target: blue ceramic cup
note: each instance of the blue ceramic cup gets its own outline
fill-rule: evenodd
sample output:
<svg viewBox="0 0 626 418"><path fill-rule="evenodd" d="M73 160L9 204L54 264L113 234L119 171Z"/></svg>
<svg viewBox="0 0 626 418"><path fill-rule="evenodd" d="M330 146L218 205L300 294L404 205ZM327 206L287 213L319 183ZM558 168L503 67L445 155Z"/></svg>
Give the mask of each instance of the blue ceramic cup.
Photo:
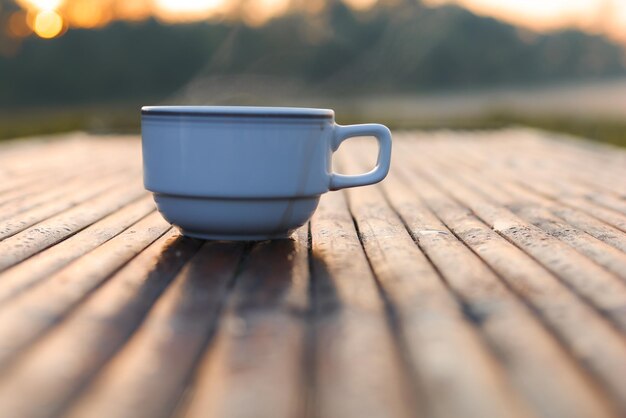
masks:
<svg viewBox="0 0 626 418"><path fill-rule="evenodd" d="M310 218L317 206L321 195L327 191L378 183L388 174L391 154L391 133L385 126L376 124L341 126L335 123L333 110L324 109L260 107L164 106L142 107L142 145L145 188L152 192L158 209L165 219L180 229L183 234L202 239L259 240L287 237ZM344 140L356 136L374 136L379 144L377 165L372 171L359 175L342 175L331 171L332 154Z"/></svg>

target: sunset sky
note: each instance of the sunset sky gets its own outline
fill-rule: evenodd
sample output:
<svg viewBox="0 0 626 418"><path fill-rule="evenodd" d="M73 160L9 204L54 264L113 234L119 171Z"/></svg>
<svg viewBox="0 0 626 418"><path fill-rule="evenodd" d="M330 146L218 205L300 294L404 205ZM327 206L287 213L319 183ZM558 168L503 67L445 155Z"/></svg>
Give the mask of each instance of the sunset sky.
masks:
<svg viewBox="0 0 626 418"><path fill-rule="evenodd" d="M538 30L551 30L566 27L576 27L592 32L603 33L620 40L626 42L626 0L425 0L427 4L436 5L446 3L454 3L459 4L481 15L492 16L513 23L529 27Z"/></svg>
<svg viewBox="0 0 626 418"><path fill-rule="evenodd" d="M124 19L139 20L152 15L166 22L176 22L234 16L239 16L253 24L260 24L285 12L296 2L303 8L316 8L322 0L295 1L291 0L16 0L24 11L11 17L8 28L17 36L26 36L32 30L41 37L55 37L68 27L92 28L102 26L114 19ZM626 0L423 0L426 4L434 6L446 3L457 3L481 15L490 16L541 31L569 27L576 27L592 32L607 34L613 38L626 42ZM375 6L377 0L344 0L352 6L361 9Z"/></svg>

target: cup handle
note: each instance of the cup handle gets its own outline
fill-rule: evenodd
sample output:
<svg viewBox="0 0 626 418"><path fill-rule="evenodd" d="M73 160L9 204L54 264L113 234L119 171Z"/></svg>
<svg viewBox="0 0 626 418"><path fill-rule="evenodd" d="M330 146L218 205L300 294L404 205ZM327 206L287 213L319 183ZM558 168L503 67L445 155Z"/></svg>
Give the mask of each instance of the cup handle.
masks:
<svg viewBox="0 0 626 418"><path fill-rule="evenodd" d="M366 173L358 175L346 175L335 173L331 173L329 190L337 190L345 188L364 186L377 183L384 179L388 173L390 166L392 142L390 130L383 125L377 124L361 124L344 126L335 125L334 137L332 144L332 153L338 149L342 142L352 137L361 136L372 136L376 138L379 146L379 149L376 166L370 171Z"/></svg>

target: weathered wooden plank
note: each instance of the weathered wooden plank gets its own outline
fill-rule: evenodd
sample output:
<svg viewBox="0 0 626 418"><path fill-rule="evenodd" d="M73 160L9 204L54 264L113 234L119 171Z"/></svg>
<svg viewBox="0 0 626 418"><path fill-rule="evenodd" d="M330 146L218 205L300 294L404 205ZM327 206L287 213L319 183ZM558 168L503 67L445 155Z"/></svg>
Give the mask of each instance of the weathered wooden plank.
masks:
<svg viewBox="0 0 626 418"><path fill-rule="evenodd" d="M315 349L312 400L312 414L316 416L371 416L384 417L412 415L414 399L409 396L411 383L408 379L397 344L387 322L384 304L362 248L342 194L331 193L324 196L311 222L312 246L312 275Z"/></svg>
<svg viewBox="0 0 626 418"><path fill-rule="evenodd" d="M59 416L73 398L120 348L138 327L148 311L185 264L197 251L200 245L199 241L183 238L175 230L170 230L119 271L103 286L74 311L72 315L60 324L50 333L18 358L0 376L0 408L6 415L25 418Z"/></svg>
<svg viewBox="0 0 626 418"><path fill-rule="evenodd" d="M106 196L119 194L121 190L126 190L130 187L140 191L140 185L133 176L130 185L128 179L121 176L108 178L87 187L81 188L63 198L15 215L8 219L2 221L0 228L0 240L5 239L22 231L29 227L50 217L59 214L63 217L63 212L73 208L74 211L80 211L93 205L90 200L100 201L108 199Z"/></svg>
<svg viewBox="0 0 626 418"><path fill-rule="evenodd" d="M501 190L507 190L506 194L499 193L501 197L509 198L513 195L524 200L524 205L530 204L539 206L549 211L553 214L564 220L569 224L622 251L626 252L626 233L576 208L547 197L542 193L525 185L528 180L528 172L532 171L531 166L521 171L517 161L507 163L505 158L491 159L487 158L488 153L484 150L485 145L473 145L465 143L460 147L455 142L454 147L462 149L463 158L456 158L455 163L464 164L473 168L482 179L497 186ZM514 201L507 201L508 208L515 211L520 202ZM544 184L539 178L532 184Z"/></svg>
<svg viewBox="0 0 626 418"><path fill-rule="evenodd" d="M67 157L72 158L78 155L84 155L87 142L72 135L60 135L55 138L49 137L44 140L39 140L35 138L27 138L3 143L0 149L0 175L8 177L22 174L35 173L39 174L50 169L52 167L59 167L61 163L67 163Z"/></svg>
<svg viewBox="0 0 626 418"><path fill-rule="evenodd" d="M0 191L0 207L6 208L9 203L13 203L24 200L28 196L48 190L52 187L57 187L67 181L86 176L103 169L112 168L111 161L98 161L98 164L92 164L80 170L76 170L76 167L64 170L60 168L51 168L50 171L56 169L55 175L51 172L45 175L41 174L36 175L29 171L22 173L5 173L4 177L0 179L0 190L7 187L7 191Z"/></svg>
<svg viewBox="0 0 626 418"><path fill-rule="evenodd" d="M230 302L221 318L217 334L199 369L189 403L182 408L179 415L189 417L254 417L258 416L285 417L302 417L306 415L307 386L306 363L310 359L306 357L307 327L306 321L309 311L308 227L304 227L290 240L257 243L252 250L241 274L237 279Z"/></svg>
<svg viewBox="0 0 626 418"><path fill-rule="evenodd" d="M622 279L626 281L626 254L621 251L573 226L564 222L544 207L531 195L508 183L506 174L498 170L488 170L488 173L479 174L469 170L457 156L446 156L445 161L437 155L437 151L431 152L427 150L426 155L429 159L439 165L441 170L450 170L454 169L456 174L463 179L466 185L484 196L501 205L510 209L519 216L556 238L566 243L587 257ZM462 160L467 160L470 154L465 152ZM485 161L479 164L484 167ZM624 243L626 243L626 238L622 237Z"/></svg>
<svg viewBox="0 0 626 418"><path fill-rule="evenodd" d="M530 188L541 190L549 196L558 200L563 198L580 197L600 207L623 210L624 206L620 203L620 199L626 196L626 181L620 180L626 177L626 171L622 174L617 173L619 167L603 166L591 171L589 161L582 155L569 160L562 160L562 151L557 150L543 149L541 143L550 141L537 141L537 136L518 138L519 133L503 133L492 140L477 143L472 147L468 141L458 141L455 145L460 145L473 150L480 149L483 156L495 153L499 158L488 160L491 165L503 166L508 165L512 166L519 175L518 181Z"/></svg>
<svg viewBox="0 0 626 418"><path fill-rule="evenodd" d="M464 319L461 308L425 256L410 237L403 223L388 205L378 190L369 188L349 190L350 208L355 217L367 256L395 315L408 360L412 367L417 388L416 398L420 401L421 410L418 416L441 417L461 416L468 417L502 417L531 415L519 398L513 391L502 369L471 324ZM414 200L406 200L403 205L408 210L415 209Z"/></svg>
<svg viewBox="0 0 626 418"><path fill-rule="evenodd" d="M508 181L496 184L482 176L478 180L482 183L491 183L501 191L497 197L504 204L508 205L513 210L518 209L539 210L538 205L561 217L573 226L579 228L598 239L626 252L626 234L601 222L586 214L561 203L537 195L513 182L514 178L511 173L501 169L496 168L489 170L488 178L497 178L504 179ZM564 224L560 231L555 229L555 234L572 232ZM543 213L540 217L550 222L558 222L554 219ZM625 270L624 266L612 269L618 275ZM495 187L491 187L489 193L495 196ZM517 174L517 177L525 177L525 171ZM484 168L487 162L483 160L479 162ZM595 246L591 241L589 246ZM472 155L478 157L479 153ZM605 248L599 248L601 252ZM612 253L608 248L607 252Z"/></svg>
<svg viewBox="0 0 626 418"><path fill-rule="evenodd" d="M499 154L512 155L511 149L516 149L518 153L514 160L522 163L533 162L537 168L549 168L552 173L572 184L585 187L592 193L599 189L622 197L626 196L626 182L616 183L614 179L626 177L626 163L623 158L623 154L615 147L606 148L597 143L592 143L574 138L564 138L558 135L529 130L506 131L504 136L499 131L491 134L492 140L487 144L495 146Z"/></svg>
<svg viewBox="0 0 626 418"><path fill-rule="evenodd" d="M24 217L30 223L0 234L0 298L0 415L25 417L62 416L168 416L186 391L177 414L193 416L314 416L548 416L618 416L625 415L626 329L623 251L626 245L625 182L619 180L626 171L624 153L557 143L536 133L428 134L435 142L416 142L397 135L394 172L382 186L326 195L312 223L311 247L303 230L296 241L256 243L231 289L239 254L223 243L206 244L194 258L200 242L182 239L172 230L165 236L131 238L151 226L137 226L149 219L168 227L155 213L121 232L152 210L149 198L121 204L122 179L90 197L76 198L94 173L110 182L116 170L126 170L132 182L138 178L139 143L125 140L94 140L82 135L38 146L0 147L0 216ZM415 243L406 229L416 222ZM50 235L34 230L44 225L50 228ZM207 280L212 271L221 277L214 282ZM55 206L54 213L35 210ZM74 222L66 231L62 222Z"/></svg>
<svg viewBox="0 0 626 418"><path fill-rule="evenodd" d="M0 368L5 366L12 358L56 324L74 307L112 274L169 229L170 225L161 218L159 214L155 213L133 225L122 233L67 266L28 291L19 295L8 303L0 306Z"/></svg>
<svg viewBox="0 0 626 418"><path fill-rule="evenodd" d="M561 193L547 181L540 177L533 177L530 175L522 175L517 182L522 186L531 191L540 193L561 205L585 212L598 219L623 231L626 231L626 216L602 204L599 204L597 200L587 195L583 196Z"/></svg>
<svg viewBox="0 0 626 418"><path fill-rule="evenodd" d="M12 193L16 191L19 193L20 189L30 187L34 184L36 184L41 181L40 175L23 175L18 177L13 175L10 180L6 179L0 183L0 202L2 199L3 195Z"/></svg>
<svg viewBox="0 0 626 418"><path fill-rule="evenodd" d="M245 244L211 242L205 244L179 273L175 281L157 302L144 322L128 343L105 368L72 408L63 415L69 417L83 417L106 416L121 418L126 417L136 418L143 417L157 418L170 416L189 379L195 365L217 322L220 311L237 268L241 261ZM244 403L240 406L258 412L254 405ZM272 386L272 388L287 392L288 386ZM266 387L267 380L262 381Z"/></svg>
<svg viewBox="0 0 626 418"><path fill-rule="evenodd" d="M626 303L626 286L619 279L579 253L571 247L518 217L508 210L491 202L464 185L463 179L446 170L432 166L430 160L423 159L416 163L411 163L411 169L415 170L439 187L449 191L452 196L474 212L492 228L536 259L556 275L566 282L597 309L611 319L613 323L623 331L626 331L626 311L622 310ZM407 152L403 145L401 148ZM402 151L396 155L402 155Z"/></svg>
<svg viewBox="0 0 626 418"><path fill-rule="evenodd" d="M552 133L543 133L540 131L534 131L531 140L537 145L546 149L554 150L554 154L567 158L570 163L578 168L594 167L599 175L612 174L626 175L626 155L621 148L614 145L590 141L580 138Z"/></svg>
<svg viewBox="0 0 626 418"><path fill-rule="evenodd" d="M57 200L61 200L74 191L83 188L88 188L92 184L99 179L118 174L123 173L131 176L135 175L131 170L115 167L98 167L84 175L73 175L64 176L59 179L51 179L39 181L29 187L20 188L11 192L6 193L0 197L0 222L33 208Z"/></svg>
<svg viewBox="0 0 626 418"><path fill-rule="evenodd" d="M606 195L595 194L589 197L589 199L596 203L598 203L606 207L622 214L626 214L626 202L620 199L618 199L612 196Z"/></svg>
<svg viewBox="0 0 626 418"><path fill-rule="evenodd" d="M397 205L399 213L424 252L446 280L495 353L501 361L511 382L527 402L535 415L547 417L576 416L581 418L591 416L614 416L605 400L598 400L595 388L563 350L558 343L508 290L490 269L437 219L427 206L411 197L411 192L397 181L393 173L386 181L385 186L389 200ZM350 192L359 197L363 222L366 226L379 216L384 197L373 190L362 189ZM546 374L546 369L551 369L554 373Z"/></svg>
<svg viewBox="0 0 626 418"><path fill-rule="evenodd" d="M59 139L32 149L27 153L12 156L0 150L0 202L4 202L17 196L22 196L29 193L29 189L36 189L46 184L62 185L62 178L86 176L98 168L110 170L119 169L138 169L140 158L136 141L98 140L83 135L68 139Z"/></svg>
<svg viewBox="0 0 626 418"><path fill-rule="evenodd" d="M83 192L77 196L85 195L90 197L89 190L93 185L97 188L102 187L99 183L107 184L106 182L98 181L94 182L94 179L89 177L85 179L76 179L65 185L56 183L49 184L46 191L29 197L24 201L12 202L8 202L0 214L0 222L5 223L15 222L20 219L25 219L33 213L41 212L41 206L45 203L49 206L54 207L59 206L59 209L52 213L57 213L71 206L71 202L75 197L77 189ZM124 177L128 178L129 173L127 172L120 175L118 172L117 176L98 176L99 180L104 178L110 182L116 178L120 179ZM136 177L136 174L130 174L131 178ZM52 210L46 211L44 207L44 215Z"/></svg>
<svg viewBox="0 0 626 418"><path fill-rule="evenodd" d="M556 201L557 197L552 193L552 198L548 198L532 189L534 184L545 184L541 179L530 180L530 188L528 184L528 173L533 171L531 166L525 166L521 167L517 161L513 164L507 164L500 159L487 159L485 146L473 146L464 143L463 150L464 158L454 160L459 164L467 164L473 162L472 166L478 174L488 182L501 187L509 193L546 208L572 225L581 229L593 236L621 250L626 252L626 234L592 217L577 209ZM507 179L501 184L494 179ZM513 205L519 204L514 201L506 204ZM489 171L489 175L481 174L485 171ZM471 155L471 159L466 158Z"/></svg>
<svg viewBox="0 0 626 418"><path fill-rule="evenodd" d="M154 210L154 204L151 196L146 196L109 215L70 237L48 249L0 273L0 305L12 298L25 289L46 278L68 264L103 244ZM21 233L0 243L0 265L7 265L17 259L19 255L10 250L19 244L13 241L21 238ZM22 253L20 258L24 258L31 253L35 253L38 249L34 245L29 253Z"/></svg>
<svg viewBox="0 0 626 418"><path fill-rule="evenodd" d="M582 230L600 240L626 253L626 236L625 232L611 226L584 212L577 210L565 205L550 204L549 207L551 212L568 223Z"/></svg>
<svg viewBox="0 0 626 418"><path fill-rule="evenodd" d="M545 158L545 154L536 156L532 160L527 153L527 149L520 150L517 146L501 144L497 141L489 141L481 147L477 145L472 146L468 141L456 141L452 144L454 148L482 156L489 164L507 168L511 172L516 183L530 191L553 201L561 208L569 208L587 213L599 220L622 231L626 231L626 216L607 208L588 199L589 190L580 190L572 192L572 182L569 176L560 182L555 182L553 178L560 175L564 168L558 165L550 166L550 170L541 172L540 168L553 158ZM466 160L465 164L473 164L474 168L479 169L485 168L485 164L480 164ZM619 184L614 177L610 183L614 187ZM487 158L495 153L499 158ZM584 178L591 177L587 174ZM483 148L478 152L477 148Z"/></svg>
<svg viewBox="0 0 626 418"><path fill-rule="evenodd" d="M596 218L626 233L626 216L609 209L604 208L593 204L587 200L582 198L565 198L559 200L568 206L582 210Z"/></svg>
<svg viewBox="0 0 626 418"><path fill-rule="evenodd" d="M44 220L31 226L0 242L0 271L5 269L51 246L67 237L72 235L142 196L146 195L142 187L136 184L122 185L61 213Z"/></svg>
<svg viewBox="0 0 626 418"><path fill-rule="evenodd" d="M622 213L626 210L623 200L626 196L626 172L622 167L604 165L593 171L588 171L589 162L583 156L578 157L569 164L560 163L558 160L549 165L549 171L545 169L536 174L533 170L526 171L532 174L541 175L545 180L555 184L558 189L568 193L559 193L566 196L582 197L599 206L615 210ZM545 158L544 150L540 149L535 161L552 160ZM528 159L517 157L517 161L527 167Z"/></svg>
<svg viewBox="0 0 626 418"><path fill-rule="evenodd" d="M556 278L521 250L507 241L473 215L466 207L462 206L443 191L421 177L411 173L406 173L406 191L399 195L404 199L410 199L411 192L417 193L423 201L456 235L497 273L500 279L506 282L522 300L531 305L584 368L589 370L600 383L605 387L622 410L626 412L626 389L622 383L626 370L626 345L623 338L609 325L606 320L595 313ZM392 176L382 185L387 190L400 180L397 176Z"/></svg>
<svg viewBox="0 0 626 418"><path fill-rule="evenodd" d="M12 154L0 150L0 195L7 191L16 189L20 183L29 184L40 182L50 178L55 178L61 173L80 173L84 170L88 171L91 166L106 163L117 166L126 165L137 167L138 148L133 144L138 141L99 140L83 135L76 136L72 135L66 139L56 139L46 144L31 148L23 147L27 152ZM93 155L99 156L95 162ZM73 164L68 164L69 160Z"/></svg>

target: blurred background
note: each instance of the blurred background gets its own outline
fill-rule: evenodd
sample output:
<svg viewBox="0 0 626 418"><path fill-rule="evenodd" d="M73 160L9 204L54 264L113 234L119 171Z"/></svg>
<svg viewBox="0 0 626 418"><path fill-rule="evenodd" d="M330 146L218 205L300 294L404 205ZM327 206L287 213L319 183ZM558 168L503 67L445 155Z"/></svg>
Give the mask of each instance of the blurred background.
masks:
<svg viewBox="0 0 626 418"><path fill-rule="evenodd" d="M77 130L96 132L139 132L139 106L151 104L216 104L332 107L337 110L339 124L375 120L396 128L444 128L483 129L522 124L626 145L626 0L14 0L0 0L0 138Z"/></svg>

